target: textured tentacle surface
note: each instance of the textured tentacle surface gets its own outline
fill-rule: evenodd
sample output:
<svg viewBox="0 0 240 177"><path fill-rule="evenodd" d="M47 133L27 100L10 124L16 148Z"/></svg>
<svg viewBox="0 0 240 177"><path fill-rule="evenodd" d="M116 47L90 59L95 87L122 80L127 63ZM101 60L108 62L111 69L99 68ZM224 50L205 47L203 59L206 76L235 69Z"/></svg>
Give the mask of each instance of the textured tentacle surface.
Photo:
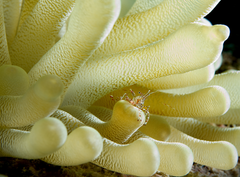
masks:
<svg viewBox="0 0 240 177"><path fill-rule="evenodd" d="M65 143L60 149L49 155L41 159L44 161L55 165L66 166L72 166L81 164L89 162L97 158L100 154L102 152L103 144L102 138L100 134L93 128L85 126L74 129L70 134L69 134Z"/></svg>
<svg viewBox="0 0 240 177"><path fill-rule="evenodd" d="M100 61L92 63L90 62L85 64L84 66L76 76L73 83L69 88L63 103L65 105L78 104L85 107L89 107L88 104L92 104L90 100L95 101L116 88L116 89L128 86L145 80L163 76L185 72L203 67L208 65L218 57L222 49L222 42L229 36L229 29L225 26L203 26L195 24L191 24L185 26L169 36L164 40L155 44L150 47L106 57L100 58ZM89 78L93 78L90 83ZM121 70L116 69L121 67ZM80 100L75 97L77 96Z"/></svg>
<svg viewBox="0 0 240 177"><path fill-rule="evenodd" d="M119 0L109 1L102 0L97 2L92 0L90 1L82 1L78 0L71 15L68 26L68 29L66 33L60 41L44 55L40 62L39 62L33 67L29 73L30 83L32 84L40 77L46 74L54 74L60 77L64 84L64 92L65 92L79 68L88 58L93 52L103 41L108 34L112 27L116 19L119 12ZM101 19L96 18L96 13ZM89 9L91 9L91 13L88 13ZM84 14L89 14L85 17Z"/></svg>
<svg viewBox="0 0 240 177"><path fill-rule="evenodd" d="M39 60L54 44L56 36L61 28L64 22L71 11L74 1L70 0L64 0L59 2L51 3L46 0L40 0L36 5L31 13L22 25L17 34L11 46L9 51L12 63L21 67L28 72Z"/></svg>
<svg viewBox="0 0 240 177"><path fill-rule="evenodd" d="M21 11L18 25L18 31L22 25L31 13L38 2L40 0L24 0L23 2Z"/></svg>
<svg viewBox="0 0 240 177"><path fill-rule="evenodd" d="M160 154L160 164L158 168L158 172L159 171L169 174L169 175L180 176L187 174L191 169L193 161L193 155L192 151L187 145L177 142L169 142L159 141L148 136L139 131L136 131L126 143L131 143L141 138L145 138L150 140L153 141L156 145Z"/></svg>
<svg viewBox="0 0 240 177"><path fill-rule="evenodd" d="M215 71L214 66L215 65L211 64L207 66L206 67L180 74L176 74L158 78L147 81L145 81L137 84L149 89L158 90L170 89L177 88L185 87L189 86L202 84L210 81L214 76Z"/></svg>
<svg viewBox="0 0 240 177"><path fill-rule="evenodd" d="M204 16L212 10L220 0L209 0L202 2L195 0L184 1L184 4L178 1L172 0L165 0L155 7L147 11L128 16L124 18L120 18L116 23L114 27L109 35L103 44L95 53L95 55L102 55L118 53L124 51L134 49L141 46L160 40L181 27L200 18ZM147 26L151 26L151 28L144 28ZM176 16L173 14L179 14Z"/></svg>
<svg viewBox="0 0 240 177"><path fill-rule="evenodd" d="M200 122L194 119L216 123L240 123L239 71L214 76L214 72L221 62L221 54L224 41L229 37L229 28L223 25L213 25L202 18L215 7L219 0L137 0L129 12L130 6L119 16L120 4L129 3L129 0L64 0L60 1L42 0L0 0L0 139L1 143L0 156L40 159L48 163L65 166L82 164L90 161L104 168L125 174L141 176L150 176L158 170L173 176L183 176L190 171L193 161L205 165L226 170L234 167L237 162L239 146L239 128L222 129Z"/></svg>
<svg viewBox="0 0 240 177"><path fill-rule="evenodd" d="M207 117L195 117L199 120L206 122L225 123L229 124L234 123L239 123L240 121L239 116L238 116L240 112L240 98L236 91L240 89L239 86L239 80L240 75L239 71L233 71L229 72L215 75L213 79L209 82L204 84L177 89L168 90L164 90L164 92L179 94L182 94L191 93L200 89L210 86L217 85L223 87L228 93L231 101L230 105L230 109L224 115L213 117L205 116Z"/></svg>
<svg viewBox="0 0 240 177"><path fill-rule="evenodd" d="M215 141L215 142L200 140L187 135L172 127L171 130L171 135L168 141L172 142L176 142L177 141L185 144L191 148L193 152L195 162L213 167L226 170L230 169L236 166L238 159L238 155L237 150L234 146L234 145L226 141Z"/></svg>
<svg viewBox="0 0 240 177"><path fill-rule="evenodd" d="M68 134L72 132L75 129L79 127L84 126L84 125L81 121L74 117L70 114L62 110L59 109L57 110L52 114L50 115L53 117L57 118L63 122L67 129Z"/></svg>
<svg viewBox="0 0 240 177"><path fill-rule="evenodd" d="M199 139L211 141L227 141L231 143L235 146L238 151L239 154L240 150L240 141L239 143L238 138L240 135L240 129L239 127L231 128L224 128L216 127L206 123L201 122L197 120L190 118L183 118L169 117L165 117L166 121L177 129L189 135Z"/></svg>
<svg viewBox="0 0 240 177"><path fill-rule="evenodd" d="M63 90L63 85L60 79L56 76L47 75L39 79L37 83L28 89L28 90L24 95L20 96L11 96L5 95L0 97L1 101L0 107L1 111L1 122L0 127L18 127L27 125L35 122L40 119L50 115L57 109L60 103L60 97Z"/></svg>
<svg viewBox="0 0 240 177"><path fill-rule="evenodd" d="M145 103L146 105L150 105L150 112L154 114L173 116L194 117L211 117L221 115L225 113L229 109L230 105L230 100L229 96L227 92L224 88L217 86L213 86L188 94L182 95L168 94L160 92L156 92L149 96Z"/></svg>
<svg viewBox="0 0 240 177"><path fill-rule="evenodd" d="M67 136L67 132L66 128L62 122L57 119L51 118L48 117L40 120L36 123L35 123L30 132L26 131L23 131L15 129L0 129L1 143L0 156L15 157L29 159L36 159L41 158L48 155L57 150L65 143Z"/></svg>
<svg viewBox="0 0 240 177"><path fill-rule="evenodd" d="M12 43L16 34L18 26L18 23L20 15L21 8L23 0L2 0L3 4L4 12L4 19L5 23L6 33L7 38L8 46L11 46Z"/></svg>
<svg viewBox="0 0 240 177"><path fill-rule="evenodd" d="M88 126L94 127L102 136L111 140L117 143L123 143L140 127L144 124L145 120L145 116L142 110L139 109L133 106L128 102L124 100L120 100L120 101L116 103L113 109L112 113L111 118L108 122L104 122L100 120L96 117L86 111L82 111L84 109L77 106L70 106L62 107L61 109L68 112ZM106 114L98 115L99 119L104 119L105 115Z"/></svg>
<svg viewBox="0 0 240 177"><path fill-rule="evenodd" d="M87 109L87 110L97 117L101 120L106 122L110 120L112 115L112 109L106 108L107 107L97 106L92 106ZM105 116L102 116L103 115Z"/></svg>
<svg viewBox="0 0 240 177"><path fill-rule="evenodd" d="M106 168L112 170L125 174L133 174L139 176L149 176L153 174L157 171L158 168L160 163L160 159L158 150L156 146L151 140L145 139L143 139L145 138L134 141L133 143L125 145L117 145L116 143L112 142L107 139L104 139L103 151L99 157L93 161L93 163ZM139 159L133 163L131 159ZM134 151L136 152L137 149L137 153L131 153ZM141 156L138 156L140 152Z"/></svg>
<svg viewBox="0 0 240 177"><path fill-rule="evenodd" d="M238 124L240 123L240 119L239 117L240 113L240 109L232 109L230 108L224 115L213 117L197 117L196 119L200 121L207 122L212 122L220 124Z"/></svg>
<svg viewBox="0 0 240 177"><path fill-rule="evenodd" d="M200 85L196 85L188 87L176 89L170 89L163 92L165 92L178 94L182 94L191 93L195 91L199 90L205 87L216 85L223 87L228 93L230 97L231 101L231 107L232 109L239 108L240 103L240 99L238 95L235 91L240 89L240 72L238 71L233 71L229 72L220 74L216 74L212 80L206 83Z"/></svg>
<svg viewBox="0 0 240 177"><path fill-rule="evenodd" d="M8 48L8 44L7 41L5 25L4 20L4 16L3 1L1 0L0 3L0 66L4 64L11 64Z"/></svg>
<svg viewBox="0 0 240 177"><path fill-rule="evenodd" d="M180 143L169 142L165 142L153 140L156 145L157 145L160 155L160 165L158 168L158 170L168 174L171 175L178 176L182 176L187 174L191 170L194 159L194 156L192 151L187 145Z"/></svg>
<svg viewBox="0 0 240 177"><path fill-rule="evenodd" d="M223 114L229 109L230 105L230 99L228 94L224 88L217 86L213 86L188 94L171 94L165 93L158 91L153 92L145 101L145 105L149 106L150 113L154 114L171 116L201 117L208 116L218 116ZM110 95L113 95L114 98L119 98L125 93L130 94L128 89L132 89L135 91L139 91L142 93L147 93L148 89L137 85L134 85L127 88L120 89L110 93L93 104L103 106L110 108L112 108L115 102L111 100Z"/></svg>
<svg viewBox="0 0 240 177"><path fill-rule="evenodd" d="M93 162L94 163L105 168L126 174L132 174L142 176L148 176L153 174L157 169L159 165L160 161L159 153L157 148L155 144L151 140L145 139L138 140L129 144L121 145L103 137L103 149L101 153ZM81 143L87 140L86 144L93 143L92 141L88 143L89 139L84 140L87 137L81 137L84 136L79 134L76 132L83 131L78 129L72 130L77 126L82 126L83 124L78 120L73 117L69 114L61 110L57 110L53 115L59 118L66 126L70 127L69 132L74 131L68 136L69 139L63 147L54 153L42 159L47 162L59 165L72 165L78 163L83 163L85 159L77 158L84 156L80 150L79 151L79 146L82 147L82 146L86 147L87 146ZM96 154L96 149L93 148L99 146L94 146L92 149L86 151L92 154ZM138 153L132 153L132 150L137 150L141 153L141 157L139 159ZM105 115L111 115L113 111L105 111ZM138 159L138 163L133 162L129 159L136 158ZM80 144L77 146L73 146L77 149L68 149L74 144ZM77 141L78 137L74 136L79 136L84 139ZM70 111L69 107L63 107L63 109L67 109ZM138 169L135 167L140 167L140 166L145 168ZM78 114L80 109L78 106ZM74 113L77 113L75 108ZM75 157L77 153L79 156ZM73 133L75 135L70 135ZM88 155L88 159L90 158Z"/></svg>
<svg viewBox="0 0 240 177"><path fill-rule="evenodd" d="M153 0L148 2L143 0L136 0L134 4L133 4L131 8L126 15L126 16L131 15L145 11L154 7L158 5L162 2L164 1L162 0Z"/></svg>
<svg viewBox="0 0 240 177"><path fill-rule="evenodd" d="M193 159L193 155L191 149L185 145L180 143L164 142L163 141L167 138L169 137L170 132L170 128L166 121L162 120L159 121L159 116L155 116L156 118L155 120L152 114L149 122L148 122L146 126L142 126L139 130L141 130L136 132L123 144L128 143L132 143L138 139L141 138L146 138L154 142L156 145L160 154L160 164L157 170L167 173L167 174L179 176L187 174L190 170L192 165ZM88 109L92 113L97 116L105 120L105 121L109 120L112 115L112 111L103 107L99 107L93 106Z"/></svg>

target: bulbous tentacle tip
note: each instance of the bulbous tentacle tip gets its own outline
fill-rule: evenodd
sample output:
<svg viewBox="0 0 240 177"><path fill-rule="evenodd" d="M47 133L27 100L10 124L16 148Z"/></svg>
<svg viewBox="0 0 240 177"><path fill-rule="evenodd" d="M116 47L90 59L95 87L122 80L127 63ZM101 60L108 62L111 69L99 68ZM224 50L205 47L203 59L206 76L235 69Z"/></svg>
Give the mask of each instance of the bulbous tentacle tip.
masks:
<svg viewBox="0 0 240 177"><path fill-rule="evenodd" d="M99 133L98 131L91 127L86 126L82 126L74 130L75 131L71 132L76 134L74 135L76 140L81 139L81 142L78 142L78 144L77 148L81 149L83 150L81 154L82 160L85 160L85 163L91 161L95 159L101 154L103 147L103 141L102 137ZM84 163L83 161L82 163ZM89 148L90 147L92 148Z"/></svg>
<svg viewBox="0 0 240 177"><path fill-rule="evenodd" d="M98 131L93 128L87 126L83 126L75 129L69 134L65 143L59 150L41 159L42 160L48 163L61 166L73 166L78 165L89 162L95 159L101 154L103 147L103 140L101 136L98 132Z"/></svg>
<svg viewBox="0 0 240 177"><path fill-rule="evenodd" d="M225 149L224 153L218 155L221 156L226 160L223 161L225 162L221 164L220 163L218 168L221 169L225 170L229 170L233 168L237 165L238 161L238 153L236 147L232 144L226 141L219 141L221 142L221 146L219 146L220 149L222 145L222 149Z"/></svg>
<svg viewBox="0 0 240 177"><path fill-rule="evenodd" d="M194 156L192 151L187 145L179 143L178 146L179 144L179 153L182 153L179 156L179 157L178 161L179 160L181 159L181 163L179 163L179 169L178 169L179 171L178 176L182 176L187 175L190 171L191 170L194 159ZM182 158L181 156L182 154Z"/></svg>
<svg viewBox="0 0 240 177"><path fill-rule="evenodd" d="M176 143L174 148L177 150L178 154L179 155L175 155L175 159L174 160L176 164L178 164L172 171L167 174L170 174L176 176L183 176L187 175L190 171L192 167L192 165L194 161L194 156L192 151L187 145L180 143Z"/></svg>
<svg viewBox="0 0 240 177"><path fill-rule="evenodd" d="M189 173L192 167L193 161L194 159L192 150L186 145L182 143L174 142L169 142L155 141L156 146L157 145L160 155L160 160L161 162L159 166L158 171L164 172L165 173L169 175L176 176L184 176Z"/></svg>
<svg viewBox="0 0 240 177"><path fill-rule="evenodd" d="M29 144L31 147L31 152L40 156L44 156L48 154L52 153L57 150L61 147L63 146L67 139L67 130L64 124L59 120L55 118L49 117L47 117L40 120L35 123L31 130L31 133L29 137Z"/></svg>
<svg viewBox="0 0 240 177"><path fill-rule="evenodd" d="M144 112L140 109L133 105L127 101L123 100L119 100L114 106L113 110L113 114L119 116L113 116L116 117L122 117L120 118L125 120L124 121L129 123L131 122L135 122L139 121L139 124L143 124L145 121L145 117L146 119Z"/></svg>
<svg viewBox="0 0 240 177"><path fill-rule="evenodd" d="M220 104L219 105L219 113L222 115L226 113L229 109L230 108L231 100L229 94L226 89L220 86L214 86L210 88L213 88L211 92L214 97L220 101L218 102L223 104L221 106L220 108Z"/></svg>
<svg viewBox="0 0 240 177"><path fill-rule="evenodd" d="M136 170L138 171L132 174L140 176L149 176L153 175L157 171L160 164L160 157L161 157L156 144L152 141L148 139L142 138L141 138L131 143L129 147L131 147L132 151L128 151L130 152L134 155L136 160L137 158L139 162L142 162L141 166L138 166L142 169L133 169Z"/></svg>
<svg viewBox="0 0 240 177"><path fill-rule="evenodd" d="M230 34L230 30L228 26L224 25L214 25L213 27L212 25L210 32L211 38L219 42L224 42L228 38Z"/></svg>
<svg viewBox="0 0 240 177"><path fill-rule="evenodd" d="M48 75L41 77L36 83L34 86L34 90L36 94L36 95L45 100L53 101L60 97L60 96L63 92L64 85L63 84L60 78L54 75Z"/></svg>
<svg viewBox="0 0 240 177"><path fill-rule="evenodd" d="M134 108L132 104L131 105L128 101L122 100L120 100L115 103L117 104L115 104L113 109L119 111L128 113L130 110L133 111L134 111L136 110L132 108Z"/></svg>

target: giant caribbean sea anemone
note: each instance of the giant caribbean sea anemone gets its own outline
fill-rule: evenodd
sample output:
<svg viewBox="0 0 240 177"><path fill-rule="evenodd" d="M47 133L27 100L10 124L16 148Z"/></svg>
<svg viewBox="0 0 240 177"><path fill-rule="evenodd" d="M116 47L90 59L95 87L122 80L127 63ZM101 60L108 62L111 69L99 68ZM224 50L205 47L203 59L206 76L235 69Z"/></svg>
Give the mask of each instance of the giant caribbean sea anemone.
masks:
<svg viewBox="0 0 240 177"><path fill-rule="evenodd" d="M112 171L139 176L149 176L159 171L176 176L186 175L191 169L193 162L225 170L236 166L240 149L240 128L221 128L212 126L206 122L230 124L239 123L240 97L238 93L240 76L238 70L216 75L215 71L218 67L224 41L229 37L229 28L224 25L212 25L203 18L218 4L219 0L137 0L129 10L126 3L120 14L121 0L63 0L59 1L45 0L0 0L0 135L1 143L0 156L30 159L40 159L48 163L61 166L72 166L90 162Z"/></svg>

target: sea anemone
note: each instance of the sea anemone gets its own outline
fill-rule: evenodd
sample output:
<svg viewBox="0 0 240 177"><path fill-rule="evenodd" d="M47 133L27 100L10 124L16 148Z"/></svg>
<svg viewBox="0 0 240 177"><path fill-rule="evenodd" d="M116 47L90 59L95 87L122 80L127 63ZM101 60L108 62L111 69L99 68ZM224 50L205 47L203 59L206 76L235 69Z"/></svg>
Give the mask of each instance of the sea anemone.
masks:
<svg viewBox="0 0 240 177"><path fill-rule="evenodd" d="M181 1L171 0L137 0L131 8L122 1L123 8L119 17L121 0L63 0L59 1L43 0L0 0L0 26L1 30L0 41L0 129L1 145L0 156L42 160L55 165L70 166L91 162L109 170L131 175L148 176L160 171L175 176L186 175L191 169L193 162L221 169L232 169L237 163L240 146L238 138L240 134L240 128L222 128L212 126L205 122L224 123L240 123L238 115L240 105L238 93L239 71L234 71L217 75L213 75L221 58L223 44L230 34L226 25L212 25L203 18L218 4L219 0L200 1L196 0Z"/></svg>

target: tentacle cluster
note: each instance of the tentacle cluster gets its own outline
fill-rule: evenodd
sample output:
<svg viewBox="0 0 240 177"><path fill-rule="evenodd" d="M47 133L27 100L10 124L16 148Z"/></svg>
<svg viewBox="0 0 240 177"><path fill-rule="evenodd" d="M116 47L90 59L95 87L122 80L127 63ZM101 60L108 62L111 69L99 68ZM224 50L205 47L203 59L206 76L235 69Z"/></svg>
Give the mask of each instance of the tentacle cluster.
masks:
<svg viewBox="0 0 240 177"><path fill-rule="evenodd" d="M121 18L119 18L121 0L64 0L60 2L45 0L0 0L0 139L1 143L0 156L34 159L40 159L50 164L69 166L90 162L113 171L140 176L149 176L159 171L176 176L183 176L191 170L193 161L221 169L232 169L236 164L240 148L239 137L240 133L239 128L225 129L214 127L204 122L227 123L239 123L240 98L237 92L239 89L240 73L236 71L214 75L215 69L219 66L223 44L229 35L229 27L222 25L212 25L203 19L217 4L220 0L190 0L186 1L174 0L155 0L149 1L137 0L132 7L122 8ZM133 91L140 91L137 97ZM118 98L117 102L112 100Z"/></svg>

